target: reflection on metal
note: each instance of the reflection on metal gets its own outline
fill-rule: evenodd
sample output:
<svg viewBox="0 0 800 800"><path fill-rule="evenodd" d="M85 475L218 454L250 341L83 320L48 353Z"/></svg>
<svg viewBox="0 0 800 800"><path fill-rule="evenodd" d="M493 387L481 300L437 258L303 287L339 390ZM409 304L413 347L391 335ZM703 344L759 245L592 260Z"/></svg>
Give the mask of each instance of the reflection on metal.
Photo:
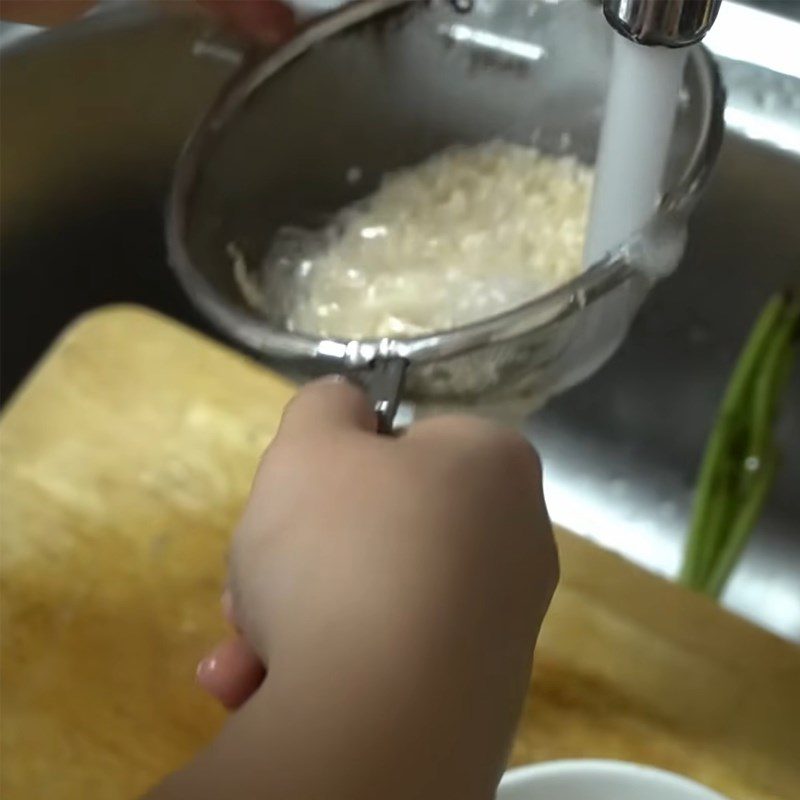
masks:
<svg viewBox="0 0 800 800"><path fill-rule="evenodd" d="M609 23L624 37L639 44L678 48L698 43L713 25L722 0L620 0L603 0L603 12Z"/></svg>
<svg viewBox="0 0 800 800"><path fill-rule="evenodd" d="M800 79L800 23L727 0L722 7L717 21L704 40L704 44L717 56L742 62Z"/></svg>
<svg viewBox="0 0 800 800"><path fill-rule="evenodd" d="M728 129L755 141L771 145L795 156L800 156L800 23L733 2L725 2L716 24L703 43L718 59L728 95L725 118Z"/></svg>
<svg viewBox="0 0 800 800"><path fill-rule="evenodd" d="M196 56L215 58L222 62L234 65L240 64L243 59L243 53L235 48L207 38L202 38L194 42L192 46L192 54Z"/></svg>
<svg viewBox="0 0 800 800"><path fill-rule="evenodd" d="M752 140L767 143L793 154L800 156L800 125L778 119L771 118L757 112L734 106L727 106L725 113L726 125L731 129Z"/></svg>
<svg viewBox="0 0 800 800"><path fill-rule="evenodd" d="M442 25L440 32L452 41L466 43L481 48L493 51L499 51L505 54L533 61L539 60L547 54L544 47L518 39L496 34L489 31L471 27L464 24Z"/></svg>

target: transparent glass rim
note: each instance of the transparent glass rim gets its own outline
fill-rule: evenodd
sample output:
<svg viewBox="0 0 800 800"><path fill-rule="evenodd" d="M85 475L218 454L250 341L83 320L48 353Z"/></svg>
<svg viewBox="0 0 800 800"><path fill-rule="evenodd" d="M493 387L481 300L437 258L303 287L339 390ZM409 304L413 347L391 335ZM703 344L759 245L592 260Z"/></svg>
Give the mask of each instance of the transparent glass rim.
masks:
<svg viewBox="0 0 800 800"><path fill-rule="evenodd" d="M641 272L632 267L626 255L641 236L640 232L570 281L548 292L495 315L461 326L413 337L351 340L343 338L328 338L287 331L222 297L193 264L186 245L187 209L206 150L256 89L316 43L383 12L411 4L415 0L365 0L358 4L348 5L310 23L289 42L254 64L245 64L227 84L186 143L177 163L167 206L166 235L169 262L190 298L216 325L248 349L281 360L325 360L344 368L357 368L371 363L377 358L402 357L413 363L424 363L461 354L526 333L542 331L572 315ZM720 147L724 125L725 92L716 64L704 47L696 47L690 55L705 99L706 114L698 140L675 187L663 198L654 218L688 211L706 181Z"/></svg>

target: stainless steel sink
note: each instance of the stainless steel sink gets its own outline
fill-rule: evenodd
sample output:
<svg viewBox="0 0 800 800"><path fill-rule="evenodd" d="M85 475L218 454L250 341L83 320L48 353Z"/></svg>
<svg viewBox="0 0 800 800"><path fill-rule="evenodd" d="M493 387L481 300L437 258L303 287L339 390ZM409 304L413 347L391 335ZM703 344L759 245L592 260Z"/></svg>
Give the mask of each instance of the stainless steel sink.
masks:
<svg viewBox="0 0 800 800"><path fill-rule="evenodd" d="M594 378L557 399L530 420L527 427L544 455L548 501L554 519L655 570L674 576L685 532L696 465L729 372L754 316L770 293L800 278L800 24L726 2L708 45L719 55L730 94L727 135L715 176L695 216L688 251L676 274L655 288L621 350ZM150 305L204 330L207 324L190 308L165 265L162 231L163 200L175 157L187 132L232 68L237 53L208 40L202 23L188 17L157 21L139 5L2 48L0 188L2 392L7 395L58 331L83 310L108 302L133 301ZM782 635L800 641L800 368L790 385L780 432L785 457L778 483L742 563L723 599L730 607Z"/></svg>
<svg viewBox="0 0 800 800"><path fill-rule="evenodd" d="M731 4L723 4L718 24L709 37L708 46L717 52L729 93L726 137L714 176L693 220L687 253L675 274L656 288L642 310L620 352L596 376L554 402L530 420L529 429L544 456L548 499L554 519L669 577L676 574L691 503L691 492L703 444L740 346L766 298L778 288L800 280L800 24ZM787 393L780 431L783 461L779 479L745 556L722 599L729 607L786 637L800 638L800 363Z"/></svg>
<svg viewBox="0 0 800 800"><path fill-rule="evenodd" d="M765 147L730 135L722 151L716 175L696 216L686 257L675 275L658 287L642 310L619 354L598 374L539 413L529 424L543 454L551 512L557 520L667 576L676 574L683 535L687 527L692 486L703 443L739 347L764 301L776 288L800 277L800 163ZM800 639L800 370L796 369L786 400L780 433L784 459L777 484L741 565L724 595L724 603L785 636Z"/></svg>

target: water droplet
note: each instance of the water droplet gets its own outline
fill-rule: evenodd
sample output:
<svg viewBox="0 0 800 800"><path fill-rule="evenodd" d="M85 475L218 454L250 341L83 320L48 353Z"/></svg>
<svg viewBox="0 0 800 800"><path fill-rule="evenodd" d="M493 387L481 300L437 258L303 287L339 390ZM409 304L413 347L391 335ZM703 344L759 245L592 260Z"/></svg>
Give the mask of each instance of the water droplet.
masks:
<svg viewBox="0 0 800 800"><path fill-rule="evenodd" d="M751 455L746 458L744 462L744 468L749 472L753 473L759 470L761 463L760 459L756 456Z"/></svg>

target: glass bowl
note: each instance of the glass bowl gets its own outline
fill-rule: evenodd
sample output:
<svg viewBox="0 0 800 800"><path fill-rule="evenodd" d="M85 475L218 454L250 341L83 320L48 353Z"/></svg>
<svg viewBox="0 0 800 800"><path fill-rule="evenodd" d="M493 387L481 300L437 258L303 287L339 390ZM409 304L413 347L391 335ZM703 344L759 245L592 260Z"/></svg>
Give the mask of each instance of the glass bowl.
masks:
<svg viewBox="0 0 800 800"><path fill-rule="evenodd" d="M170 261L184 287L201 310L235 341L296 380L332 371L359 370L379 359L404 358L409 364L406 394L412 402L429 406L474 406L518 416L593 373L619 346L639 305L654 282L674 268L682 255L688 217L716 157L722 132L724 95L716 68L706 51L698 47L690 54L665 175L662 203L650 223L622 247L551 293L476 323L412 338L353 341L312 337L286 331L284 298L277 296L265 312L249 306L234 273L235 263L259 270L275 233L285 226L323 227L337 210L375 191L384 173L419 162L452 144L476 144L498 138L539 147L544 153L570 153L589 165L594 161L608 80L613 33L596 3L573 0L559 3L476 0L467 14L447 2L365 0L345 7L313 23L279 50L248 60L223 91L188 142L177 166L168 208L167 235Z"/></svg>

